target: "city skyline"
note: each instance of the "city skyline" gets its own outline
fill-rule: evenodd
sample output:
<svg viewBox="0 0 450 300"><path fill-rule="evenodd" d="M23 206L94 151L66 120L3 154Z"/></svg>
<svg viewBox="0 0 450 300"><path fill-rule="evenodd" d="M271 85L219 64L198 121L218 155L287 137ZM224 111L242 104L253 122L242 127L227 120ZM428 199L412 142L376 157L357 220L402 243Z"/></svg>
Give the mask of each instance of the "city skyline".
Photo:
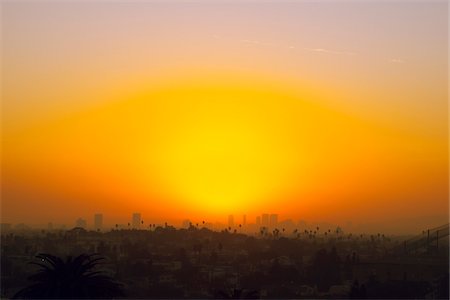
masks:
<svg viewBox="0 0 450 300"><path fill-rule="evenodd" d="M0 299L449 299L450 176L449 165L449 0L391 0L387 1L309 0L106 0L98 1L0 0L1 125L0 278Z"/></svg>
<svg viewBox="0 0 450 300"><path fill-rule="evenodd" d="M22 228L36 229L59 230L69 230L75 227L79 227L90 230L104 232L119 229L133 229L148 230L150 225L152 230L158 227L172 226L176 228L187 228L191 225L198 228L206 228L216 231L220 231L231 228L250 234L258 234L262 228L273 230L285 228L287 230L293 231L314 230L318 227L325 231L340 228L348 233L367 234L382 233L394 236L399 235L412 235L426 228L433 228L449 222L444 218L437 218L433 216L426 218L413 220L416 226L411 226L412 220L407 220L403 223L397 221L394 228L387 226L383 228L379 226L379 223L355 223L349 220L339 223L330 222L329 220L321 220L293 219L273 213L262 213L254 216L253 221L247 221L247 214L231 215L224 216L222 221L213 221L206 219L201 219L185 218L178 220L174 220L158 219L145 216L138 212L133 212L129 214L128 218L116 218L106 215L106 222L104 213L98 212L90 216L86 215L76 217L73 221L60 223L51 221L44 223L37 224L20 222L14 223L1 222L2 228L7 232L11 230ZM230 225L230 216L233 220L233 225ZM235 217L242 222L235 222Z"/></svg>
<svg viewBox="0 0 450 300"><path fill-rule="evenodd" d="M71 223L79 217L99 212L123 223L134 210L157 221L178 223L185 218L226 223L227 214L246 215L252 222L260 212L275 212L287 219L335 223L374 224L384 231L414 232L427 222L444 223L448 218L448 190L447 15L445 2L377 3L279 2L259 4L250 2L178 3L65 3L31 3L8 1L2 4L2 72L2 221L8 223L47 224Z"/></svg>

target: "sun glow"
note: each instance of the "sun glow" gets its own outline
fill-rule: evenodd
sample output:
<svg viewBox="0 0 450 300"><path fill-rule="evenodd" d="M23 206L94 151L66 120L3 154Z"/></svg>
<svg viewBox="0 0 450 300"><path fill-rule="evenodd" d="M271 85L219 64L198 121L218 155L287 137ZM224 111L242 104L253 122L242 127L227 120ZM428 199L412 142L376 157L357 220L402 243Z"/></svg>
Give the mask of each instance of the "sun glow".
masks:
<svg viewBox="0 0 450 300"><path fill-rule="evenodd" d="M65 167L73 170L72 179L80 184L79 175L86 172L85 168L89 165L89 176L82 176L89 189L98 189L104 185L106 193L117 195L119 190L140 205L151 205L164 199L168 202L160 204L156 208L168 212L178 210L190 214L222 215L235 211L244 212L263 207L275 199L281 199L307 187L314 175L313 166L317 157L312 155L311 148L315 148L310 129L320 130L330 122L332 113L318 106L311 92L299 93L292 88L279 86L270 81L226 76L204 78L169 80L150 89L136 89L137 94L123 93L115 96L116 101L34 126L15 137L29 144L19 143L23 149L16 149L16 154L32 148L41 149L52 163L46 167L58 169ZM105 187L117 182L111 192ZM43 146L51 141L51 147ZM41 165L46 159L41 156ZM64 183L70 185L71 179Z"/></svg>
<svg viewBox="0 0 450 300"><path fill-rule="evenodd" d="M406 197L400 192L419 181L432 187L434 183L413 176L409 169L413 158L422 154L414 151L425 144L440 157L441 142L427 136L405 134L399 131L332 108L326 103L329 96L298 85L280 84L254 77L241 77L221 76L170 78L157 84L128 87L125 91L118 92L106 103L31 123L21 122L21 127L6 133L5 138L10 145L4 153L9 185L20 187L21 182L30 182L51 201L63 197L72 201L95 199L94 210L110 205L112 214L120 215L123 209L145 211L151 216L164 215L171 219L180 219L186 216L218 219L229 213L244 213L255 214L265 211L302 212L309 215L320 214L354 213L361 205L389 203L389 199L374 198L376 188L385 190L393 197ZM435 166L429 162L425 162L432 172L440 172L438 159ZM420 160L414 159L414 168L423 168ZM395 166L388 175L382 166ZM360 202L360 194L373 201ZM33 200L33 189L29 188L29 198ZM346 205L346 211L336 206Z"/></svg>
<svg viewBox="0 0 450 300"><path fill-rule="evenodd" d="M248 211L251 207L258 206L295 188L299 188L306 162L301 139L293 138L295 123L294 111L302 108L306 104L298 96L256 83L245 86L229 79L219 84L204 79L176 85L140 96L129 105L148 114L149 123L146 128L148 135L148 143L141 159L148 164L148 170L157 181L160 188L186 210L218 215L234 211Z"/></svg>
<svg viewBox="0 0 450 300"><path fill-rule="evenodd" d="M292 167L299 163L298 159L293 159L291 154L283 153L299 146L282 138L287 130L283 125L271 125L279 128L268 128L267 113L260 106L272 106L272 111L281 110L277 103L284 101L272 94L267 94L241 89L223 87L218 89L194 90L187 91L183 89L171 91L160 96L170 102L183 103L191 108L176 116L179 124L172 128L170 136L160 145L160 150L156 157L152 157L168 191L175 191L177 198L183 198L198 209L218 213L247 209L256 202L261 202L287 188Z"/></svg>
<svg viewBox="0 0 450 300"><path fill-rule="evenodd" d="M233 1L208 1L204 3L149 3L67 4L42 3L29 5L16 0L4 4L2 108L2 223L71 223L80 217L87 218L97 211L105 214L105 224L128 223L131 212L141 212L147 220L179 223L185 218L217 222L226 221L227 214L246 214L250 223L262 213L278 213L282 219L336 222L373 222L389 228L392 220L441 215L447 219L448 203L448 140L447 15L440 5L372 6L339 5L330 10L328 4L274 3L263 5Z"/></svg>

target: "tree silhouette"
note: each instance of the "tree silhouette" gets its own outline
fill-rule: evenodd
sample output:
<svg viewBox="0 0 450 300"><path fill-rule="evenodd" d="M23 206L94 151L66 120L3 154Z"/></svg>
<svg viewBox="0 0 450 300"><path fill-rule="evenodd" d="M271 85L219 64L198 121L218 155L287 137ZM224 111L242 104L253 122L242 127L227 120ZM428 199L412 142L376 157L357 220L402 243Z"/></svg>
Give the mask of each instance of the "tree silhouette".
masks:
<svg viewBox="0 0 450 300"><path fill-rule="evenodd" d="M19 299L23 298L40 299L87 299L98 298L109 299L124 296L121 286L109 276L100 271L94 270L104 258L94 254L90 255L82 254L74 258L70 256L65 260L49 254L39 254L35 257L41 261L29 263L41 267L36 273L27 278L34 283L16 293L13 298Z"/></svg>

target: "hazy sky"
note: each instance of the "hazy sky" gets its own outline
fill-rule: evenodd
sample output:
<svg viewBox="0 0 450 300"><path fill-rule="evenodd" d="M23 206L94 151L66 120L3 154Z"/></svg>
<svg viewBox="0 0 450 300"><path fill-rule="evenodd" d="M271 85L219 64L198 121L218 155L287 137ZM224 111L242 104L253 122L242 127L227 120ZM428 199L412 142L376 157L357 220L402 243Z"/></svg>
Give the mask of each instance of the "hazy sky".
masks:
<svg viewBox="0 0 450 300"><path fill-rule="evenodd" d="M145 219L177 221L186 218L224 221L228 214L247 214L249 221L262 212L279 212L281 219L287 218L339 222L383 222L387 227L396 219L432 218L438 225L447 219L448 207L447 2L312 2L278 1L259 3L246 1L152 2L21 2L7 1L2 3L2 222L59 223L72 224L78 216L89 218L96 212L104 212L106 223L126 222L132 212L141 211Z"/></svg>

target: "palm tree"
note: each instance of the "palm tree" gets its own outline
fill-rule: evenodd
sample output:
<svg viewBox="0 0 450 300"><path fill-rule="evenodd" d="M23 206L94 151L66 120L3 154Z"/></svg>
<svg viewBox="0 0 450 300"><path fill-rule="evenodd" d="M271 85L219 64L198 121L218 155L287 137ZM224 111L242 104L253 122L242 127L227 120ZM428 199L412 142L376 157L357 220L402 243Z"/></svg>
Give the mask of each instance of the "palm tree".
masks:
<svg viewBox="0 0 450 300"><path fill-rule="evenodd" d="M41 268L35 273L27 278L34 283L16 293L13 298L42 299L63 299L76 298L81 299L104 298L116 298L124 295L120 284L116 282L109 276L100 271L94 270L104 258L94 254L90 255L82 254L74 258L70 256L65 260L49 254L39 254L36 256L41 262L29 262Z"/></svg>

